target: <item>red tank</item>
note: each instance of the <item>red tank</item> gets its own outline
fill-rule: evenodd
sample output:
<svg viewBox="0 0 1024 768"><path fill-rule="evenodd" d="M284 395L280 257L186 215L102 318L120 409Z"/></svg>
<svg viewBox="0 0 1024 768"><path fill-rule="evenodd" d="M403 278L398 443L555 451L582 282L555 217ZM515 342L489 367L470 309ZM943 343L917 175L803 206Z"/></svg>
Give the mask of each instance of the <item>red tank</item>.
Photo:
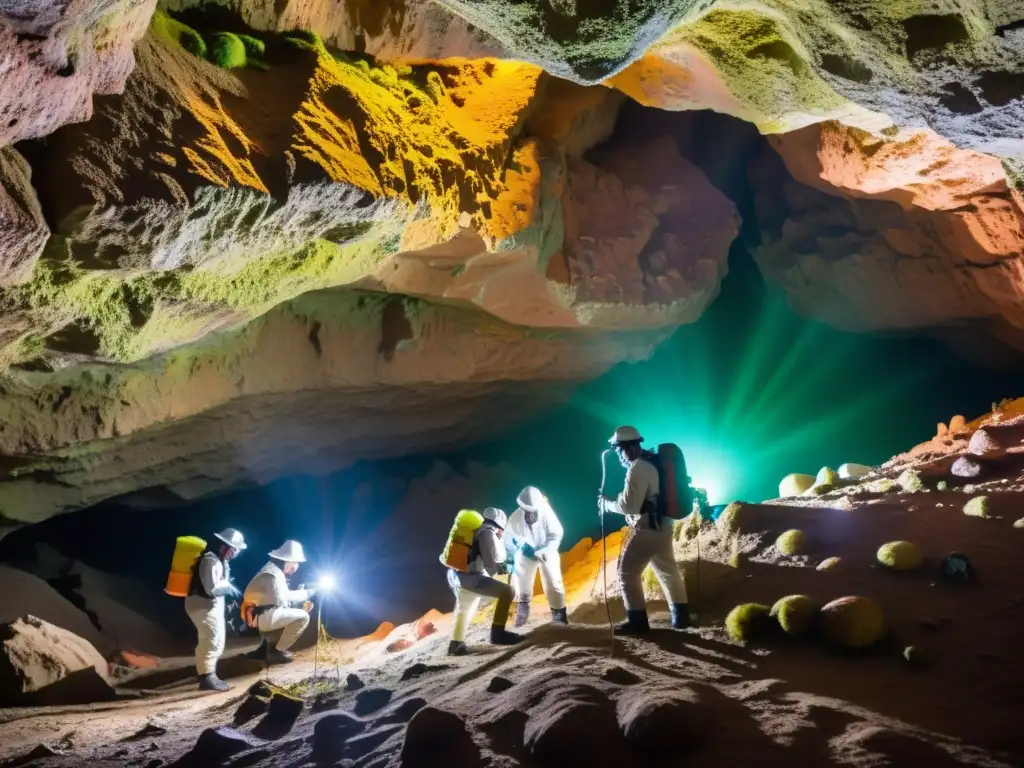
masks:
<svg viewBox="0 0 1024 768"><path fill-rule="evenodd" d="M692 512L693 498L683 453L677 445L670 443L658 444L657 454L659 475L659 505L662 517L677 520L683 519Z"/></svg>

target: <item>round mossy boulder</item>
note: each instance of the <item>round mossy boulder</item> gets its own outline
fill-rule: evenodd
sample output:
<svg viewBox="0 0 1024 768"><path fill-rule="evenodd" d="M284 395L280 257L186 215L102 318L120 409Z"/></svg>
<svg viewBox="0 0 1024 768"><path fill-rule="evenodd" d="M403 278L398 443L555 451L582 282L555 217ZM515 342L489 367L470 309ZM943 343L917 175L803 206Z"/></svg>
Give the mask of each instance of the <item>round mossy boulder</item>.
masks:
<svg viewBox="0 0 1024 768"><path fill-rule="evenodd" d="M771 626L771 608L767 605L752 603L737 605L728 615L725 622L726 629L730 637L737 642L748 642L764 634Z"/></svg>
<svg viewBox="0 0 1024 768"><path fill-rule="evenodd" d="M787 556L791 556L800 554L805 550L807 542L807 536L803 531L796 529L791 529L781 534L776 540L775 545L780 553Z"/></svg>
<svg viewBox="0 0 1024 768"><path fill-rule="evenodd" d="M246 47L238 36L232 33L223 32L214 34L210 39L207 48L207 55L210 61L217 66L224 69L231 69L244 67L247 62L247 56Z"/></svg>
<svg viewBox="0 0 1024 768"><path fill-rule="evenodd" d="M740 531L744 514L744 505L740 502L731 502L722 511L716 520L716 526L722 533L736 533Z"/></svg>
<svg viewBox="0 0 1024 768"><path fill-rule="evenodd" d="M789 635L798 636L806 634L814 625L822 607L811 598L805 595L790 595L780 599L771 607L771 616L776 619L783 630Z"/></svg>
<svg viewBox="0 0 1024 768"><path fill-rule="evenodd" d="M833 570L839 567L842 561L842 557L834 556L825 559L818 564L816 570L823 571L828 571Z"/></svg>
<svg viewBox="0 0 1024 768"><path fill-rule="evenodd" d="M964 505L963 510L965 515L983 518L987 518L991 516L990 509L989 498L983 495L972 498Z"/></svg>
<svg viewBox="0 0 1024 768"><path fill-rule="evenodd" d="M821 611L821 632L827 640L837 645L856 649L870 647L886 634L886 626L881 606L875 601L869 598L860 596L841 597L825 605Z"/></svg>
<svg viewBox="0 0 1024 768"><path fill-rule="evenodd" d="M910 571L918 569L922 565L923 559L916 545L907 541L894 541L882 545L879 549L876 556L879 563L894 571Z"/></svg>
<svg viewBox="0 0 1024 768"><path fill-rule="evenodd" d="M815 479L812 475L795 473L786 476L779 484L779 498L785 498L799 496L805 492L814 485Z"/></svg>

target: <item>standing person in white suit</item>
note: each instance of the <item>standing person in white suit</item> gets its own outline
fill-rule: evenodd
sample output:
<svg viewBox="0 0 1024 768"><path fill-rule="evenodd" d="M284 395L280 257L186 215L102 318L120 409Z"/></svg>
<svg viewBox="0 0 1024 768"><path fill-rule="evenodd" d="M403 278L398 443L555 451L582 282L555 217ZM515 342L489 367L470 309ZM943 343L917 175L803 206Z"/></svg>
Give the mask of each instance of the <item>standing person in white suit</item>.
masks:
<svg viewBox="0 0 1024 768"><path fill-rule="evenodd" d="M316 588L291 590L288 585L287 577L293 575L306 560L302 545L294 540L287 540L277 549L269 553L270 560L249 583L243 596L243 602L252 602L255 606L253 613L256 618L258 629L264 636L261 646L252 656L267 660L271 665L292 662L293 656L287 651L299 638L308 625L311 618L305 609L294 605L303 603L315 595ZM265 636L278 630L283 630L274 648L270 648Z"/></svg>
<svg viewBox="0 0 1024 768"><path fill-rule="evenodd" d="M550 607L553 623L568 624L564 587L559 552L564 530L548 500L537 487L528 486L522 490L517 499L518 507L509 518L507 530L517 548L515 554L513 577L517 598L515 626L521 627L528 621L536 574L540 570L542 585Z"/></svg>
<svg viewBox="0 0 1024 768"><path fill-rule="evenodd" d="M217 677L216 665L224 650L226 637L225 595L238 596L238 590L230 580L230 560L247 547L242 534L236 529L228 528L214 535L217 540L204 552L195 565L185 605L186 612L198 630L198 640L195 652L196 666L200 690L225 691L230 689L229 685Z"/></svg>
<svg viewBox="0 0 1024 768"><path fill-rule="evenodd" d="M672 628L685 629L691 624L685 581L676 562L673 549L673 520L658 515L659 471L642 449L643 436L633 426L620 426L609 440L626 472L623 490L617 497L599 496L598 503L602 513L622 514L630 528L619 557L618 570L627 620L615 629L615 634L632 635L650 632L642 581L643 570L650 564L669 605Z"/></svg>

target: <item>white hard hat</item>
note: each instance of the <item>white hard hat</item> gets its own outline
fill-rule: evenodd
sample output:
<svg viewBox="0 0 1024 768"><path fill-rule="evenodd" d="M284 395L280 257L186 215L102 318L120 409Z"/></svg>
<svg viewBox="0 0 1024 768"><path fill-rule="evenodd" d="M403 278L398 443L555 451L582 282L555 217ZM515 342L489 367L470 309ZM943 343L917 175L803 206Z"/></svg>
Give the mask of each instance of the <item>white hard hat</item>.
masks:
<svg viewBox="0 0 1024 768"><path fill-rule="evenodd" d="M496 524L500 528L504 530L507 524L507 515L503 510L493 507L487 507L483 513L483 518Z"/></svg>
<svg viewBox="0 0 1024 768"><path fill-rule="evenodd" d="M631 426L620 426L615 431L614 435L609 439L609 443L614 446L625 443L636 442L643 442L643 438L637 429Z"/></svg>
<svg viewBox="0 0 1024 768"><path fill-rule="evenodd" d="M533 486L527 486L522 490L517 498L517 504L525 510L534 511L538 511L545 504L546 499L543 493L537 488Z"/></svg>
<svg viewBox="0 0 1024 768"><path fill-rule="evenodd" d="M306 561L302 545L298 541L292 540L286 540L280 547L269 553L270 557L284 562L303 563Z"/></svg>
<svg viewBox="0 0 1024 768"><path fill-rule="evenodd" d="M246 546L243 535L237 529L231 528L227 528L218 533L214 534L216 538L239 552L245 550Z"/></svg>

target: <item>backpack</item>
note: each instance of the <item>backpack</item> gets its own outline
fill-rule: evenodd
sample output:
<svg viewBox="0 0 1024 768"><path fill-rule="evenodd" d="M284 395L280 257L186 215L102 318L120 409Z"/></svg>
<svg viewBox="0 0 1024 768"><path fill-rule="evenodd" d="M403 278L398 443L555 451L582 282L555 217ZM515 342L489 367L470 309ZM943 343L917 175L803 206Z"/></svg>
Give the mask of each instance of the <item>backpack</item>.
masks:
<svg viewBox="0 0 1024 768"><path fill-rule="evenodd" d="M164 591L169 595L183 598L188 597L191 592L197 564L207 547L207 542L199 537L189 536L177 537L171 565Z"/></svg>
<svg viewBox="0 0 1024 768"><path fill-rule="evenodd" d="M467 572L474 558L473 554L475 534L485 521L483 517L478 511L465 509L457 514L443 551L439 557L440 562L447 567L460 572Z"/></svg>
<svg viewBox="0 0 1024 768"><path fill-rule="evenodd" d="M690 515L693 509L694 494L687 471L684 455L677 445L670 443L663 443L658 445L657 451L644 451L644 458L655 466L659 474L659 491L656 510L658 520L664 519L681 520Z"/></svg>

